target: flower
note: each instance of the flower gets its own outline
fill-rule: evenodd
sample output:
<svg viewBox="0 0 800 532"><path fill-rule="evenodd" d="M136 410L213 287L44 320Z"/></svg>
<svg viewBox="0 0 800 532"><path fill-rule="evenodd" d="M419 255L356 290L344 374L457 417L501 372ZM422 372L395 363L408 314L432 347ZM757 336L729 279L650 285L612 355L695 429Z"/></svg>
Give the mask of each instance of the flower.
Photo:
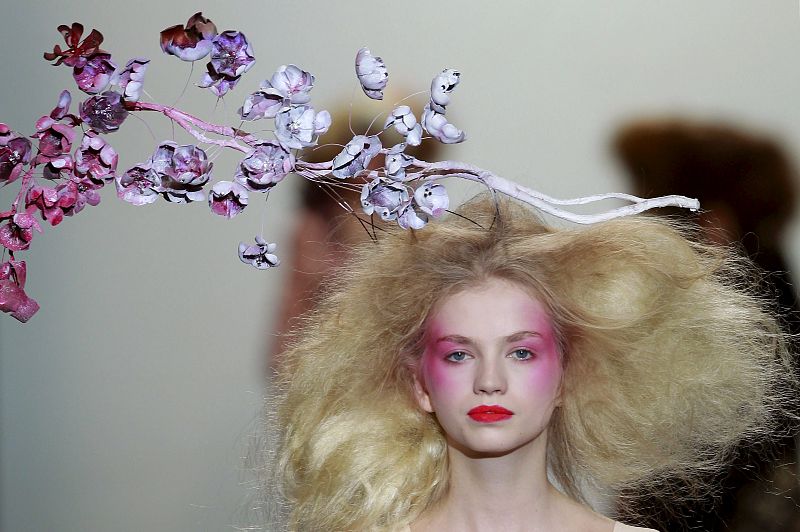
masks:
<svg viewBox="0 0 800 532"><path fill-rule="evenodd" d="M128 116L128 112L125 108L120 94L113 90L109 90L100 95L91 97L84 101L80 106L80 115L81 119L97 132L106 133L115 132Z"/></svg>
<svg viewBox="0 0 800 532"><path fill-rule="evenodd" d="M71 95L68 90L64 90L60 93L58 102L56 107L52 110L50 114L50 118L58 121L62 119L68 115L69 108L71 104ZM69 115L73 120L76 117Z"/></svg>
<svg viewBox="0 0 800 532"><path fill-rule="evenodd" d="M256 245L248 245L244 242L240 242L238 250L238 256L243 263L251 265L259 269L266 269L279 266L280 260L274 253L278 244L266 242L261 236L257 235L255 237Z"/></svg>
<svg viewBox="0 0 800 532"><path fill-rule="evenodd" d="M90 130L83 138L80 146L75 155L74 163L74 170L76 174L81 177L87 177L98 183L102 186L103 182L113 180L118 161L118 155L112 146L107 143L104 139Z"/></svg>
<svg viewBox="0 0 800 532"><path fill-rule="evenodd" d="M95 53L86 59L82 65L73 67L73 77L81 90L89 94L98 94L107 88L110 83L117 66L111 59L111 55L107 53Z"/></svg>
<svg viewBox="0 0 800 532"><path fill-rule="evenodd" d="M311 74L301 69L294 64L280 66L268 82L266 79L261 85L261 89L274 89L292 104L304 104L310 101L310 91L313 87L315 77Z"/></svg>
<svg viewBox="0 0 800 532"><path fill-rule="evenodd" d="M377 136L373 136L355 135L345 147L333 160L331 173L335 178L343 179L354 176L365 169L369 164L372 158L379 153L382 148L380 140Z"/></svg>
<svg viewBox="0 0 800 532"><path fill-rule="evenodd" d="M275 135L287 148L298 149L316 144L316 136L327 131L331 123L331 116L326 110L316 113L311 106L301 105L292 105L281 110L277 115L275 120L276 128Z"/></svg>
<svg viewBox="0 0 800 532"><path fill-rule="evenodd" d="M44 220L48 221L53 226L58 225L63 219L65 212L74 206L78 199L78 191L76 186L69 186L69 181L65 184L62 184L55 188L35 185L30 188L26 196L26 212L31 213L38 210Z"/></svg>
<svg viewBox="0 0 800 532"><path fill-rule="evenodd" d="M401 135L406 136L414 128L417 123L417 120L410 107L406 105L401 105L394 108L387 118L384 125L384 129L394 126L395 128Z"/></svg>
<svg viewBox="0 0 800 532"><path fill-rule="evenodd" d="M376 212L385 221L395 220L400 212L409 204L409 196L406 187L402 185L385 181L380 178L376 178L371 182L363 185L361 195L361 202L362 208L366 215L370 215Z"/></svg>
<svg viewBox="0 0 800 532"><path fill-rule="evenodd" d="M87 177L72 176L66 183L59 184L56 189L64 205L61 209L65 216L72 216L82 211L86 204L93 206L99 205L101 198L98 191L103 185Z"/></svg>
<svg viewBox="0 0 800 532"><path fill-rule="evenodd" d="M284 105L284 97L277 90L262 88L248 96L239 110L239 113L242 119L250 121L266 118L274 118Z"/></svg>
<svg viewBox="0 0 800 532"><path fill-rule="evenodd" d="M418 187L414 193L414 200L421 210L432 217L437 218L444 214L449 205L449 198L444 185L427 182Z"/></svg>
<svg viewBox="0 0 800 532"><path fill-rule="evenodd" d="M452 124L448 122L444 115L432 109L430 104L424 108L422 116L422 125L425 130L435 138L441 142L447 144L459 143L465 140L466 136L465 133L457 128Z"/></svg>
<svg viewBox="0 0 800 532"><path fill-rule="evenodd" d="M431 107L438 112L444 114L445 108L450 102L450 94L459 83L460 73L453 69L445 69L432 80L431 87Z"/></svg>
<svg viewBox="0 0 800 532"><path fill-rule="evenodd" d="M213 186L208 198L209 206L214 213L230 219L244 210L248 203L248 193L246 188L238 183L229 181L220 181Z"/></svg>
<svg viewBox="0 0 800 532"><path fill-rule="evenodd" d="M413 207L413 205L409 204L399 213L397 220L399 226L404 229L409 229L409 228L417 230L424 228L428 221L427 217L423 212L420 216Z"/></svg>
<svg viewBox="0 0 800 532"><path fill-rule="evenodd" d="M253 191L263 191L267 190L279 182L290 172L295 168L295 156L281 144L273 141L264 141L257 145L247 157L241 161L234 177L235 181Z"/></svg>
<svg viewBox="0 0 800 532"><path fill-rule="evenodd" d="M127 102L135 102L139 100L146 70L150 60L145 58L134 58L129 60L125 67L119 75L118 83L122 92L123 100Z"/></svg>
<svg viewBox="0 0 800 532"><path fill-rule="evenodd" d="M217 34L217 29L213 22L202 16L202 12L198 12L188 19L185 27L181 25L176 25L165 29L160 32L160 43L162 50L169 55L173 55L184 61L192 62L200 59L208 55L212 48L212 41Z"/></svg>
<svg viewBox="0 0 800 532"><path fill-rule="evenodd" d="M355 64L356 73L363 90L368 97L379 100L383 100L383 90L388 82L388 72L382 59L376 56L372 56L371 52L366 47L362 47L357 53Z"/></svg>
<svg viewBox="0 0 800 532"><path fill-rule="evenodd" d="M26 265L25 261L15 261L13 259L0 264L0 311L8 313L13 317L23 323L29 320L39 309L38 303L34 300L28 297L24 290L26 278Z"/></svg>
<svg viewBox="0 0 800 532"><path fill-rule="evenodd" d="M217 35L212 42L211 59L207 65L207 71L201 79L199 86L203 88L208 88L215 94L220 97L224 95L237 84L242 74L249 70L255 62L252 48L243 33L229 30Z"/></svg>
<svg viewBox="0 0 800 532"><path fill-rule="evenodd" d="M27 138L19 136L4 124L0 123L0 185L12 183L17 179L23 170L23 166L29 163L31 159L31 143Z"/></svg>
<svg viewBox="0 0 800 532"><path fill-rule="evenodd" d="M12 251L21 251L29 248L29 244L33 237L33 231L34 229L41 233L42 231L41 227L34 217L29 212L25 212L10 214L14 211L9 211L4 213L0 213L0 221L5 220L5 225L0 226L0 243L6 248Z"/></svg>
<svg viewBox="0 0 800 532"><path fill-rule="evenodd" d="M157 190L168 201L176 203L186 203L203 200L205 196L202 190L203 186L208 182L213 164L209 162L205 151L194 145L184 145L180 146L170 141L165 141L159 145L150 160L151 169L156 172L161 180L161 185Z"/></svg>
<svg viewBox="0 0 800 532"><path fill-rule="evenodd" d="M152 170L149 162L132 167L121 176L117 176L115 183L118 197L123 200L138 206L155 202L161 189L161 179L158 173Z"/></svg>
<svg viewBox="0 0 800 532"><path fill-rule="evenodd" d="M412 164L414 158L404 153L405 145L401 143L390 148L386 155L385 162L385 170L387 175L394 180L401 181L405 179L405 168Z"/></svg>
<svg viewBox="0 0 800 532"><path fill-rule="evenodd" d="M36 124L37 133L31 136L39 140L38 147L38 152L33 164L44 164L60 158L70 152L76 132L73 126L60 123L48 116L40 118Z"/></svg>
<svg viewBox="0 0 800 532"><path fill-rule="evenodd" d="M83 42L80 42L80 38L83 34L84 28L82 24L74 22L71 27L64 25L59 25L57 29L62 35L69 48L62 51L59 45L55 45L52 53L44 52L44 59L48 61L55 61L52 66L57 66L63 63L70 67L82 66L85 62L87 57L91 57L94 53L106 53L98 47L104 39L102 34L98 31L93 29Z"/></svg>

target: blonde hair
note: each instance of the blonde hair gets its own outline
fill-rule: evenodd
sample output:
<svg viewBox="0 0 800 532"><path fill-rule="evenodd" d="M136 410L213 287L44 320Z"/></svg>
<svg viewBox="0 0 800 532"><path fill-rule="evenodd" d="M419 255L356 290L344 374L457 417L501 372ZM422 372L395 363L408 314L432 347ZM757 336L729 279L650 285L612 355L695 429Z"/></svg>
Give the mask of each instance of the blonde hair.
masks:
<svg viewBox="0 0 800 532"><path fill-rule="evenodd" d="M679 478L686 493L666 495L680 498L702 490L704 474L719 468L743 439L762 440L774 432L795 387L784 336L761 297L748 263L726 249L696 243L676 223L651 217L631 217L583 228L555 229L542 224L531 210L508 201L496 203L484 195L462 206L458 213L418 231L391 230L359 248L351 262L330 277L325 298L295 335L276 382L277 393L268 407L276 414L268 429L279 435L268 483L277 483L289 508L288 529L302 531L393 530L406 524L439 500L449 487L445 436L434 416L419 409L413 397L413 374L427 315L440 298L493 277L509 280L533 291L549 309L562 345L564 364L563 402L551 421L548 456L552 475L567 494L582 501L581 487L588 483L612 489L639 488L653 494L670 489L663 478Z"/></svg>

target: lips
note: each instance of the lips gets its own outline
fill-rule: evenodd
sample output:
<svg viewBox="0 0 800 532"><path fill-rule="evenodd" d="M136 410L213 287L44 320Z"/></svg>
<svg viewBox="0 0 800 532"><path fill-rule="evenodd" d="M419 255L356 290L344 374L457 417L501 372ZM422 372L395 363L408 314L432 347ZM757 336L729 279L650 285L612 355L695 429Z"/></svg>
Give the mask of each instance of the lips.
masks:
<svg viewBox="0 0 800 532"><path fill-rule="evenodd" d="M480 405L470 410L467 415L475 421L482 423L494 423L508 419L515 414L511 411L499 405Z"/></svg>

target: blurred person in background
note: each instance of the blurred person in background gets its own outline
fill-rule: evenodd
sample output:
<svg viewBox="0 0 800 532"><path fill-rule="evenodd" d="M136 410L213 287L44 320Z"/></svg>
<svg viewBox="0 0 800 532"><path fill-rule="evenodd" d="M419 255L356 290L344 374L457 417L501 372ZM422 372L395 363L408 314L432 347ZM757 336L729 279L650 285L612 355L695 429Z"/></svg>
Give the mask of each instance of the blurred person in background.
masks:
<svg viewBox="0 0 800 532"><path fill-rule="evenodd" d="M741 247L765 273L764 287L784 317L786 329L794 335L800 333L797 296L781 244L784 232L795 211L797 196L796 174L786 153L775 140L721 123L705 123L674 119L636 120L620 128L613 139L612 149L628 173L635 194L643 197L678 194L700 199L702 212L674 211L676 216L691 216L709 241ZM800 532L800 488L797 475L796 440L787 436L773 449L754 448L745 442L734 452L729 470L721 477L722 489L719 494L699 494L696 503L678 508L670 507L666 502L644 494L624 494L620 501L634 495L634 504L620 503L621 520L630 515L645 516L642 524L672 531L688 530L717 531ZM787 426L797 423L786 420ZM797 358L796 341L793 350Z"/></svg>

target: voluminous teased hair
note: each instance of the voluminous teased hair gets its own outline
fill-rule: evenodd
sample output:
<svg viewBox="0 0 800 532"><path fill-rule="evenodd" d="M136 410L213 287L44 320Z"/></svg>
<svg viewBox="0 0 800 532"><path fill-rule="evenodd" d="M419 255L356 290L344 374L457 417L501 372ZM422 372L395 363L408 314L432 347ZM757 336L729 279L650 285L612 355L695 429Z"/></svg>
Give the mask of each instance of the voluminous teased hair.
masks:
<svg viewBox="0 0 800 532"><path fill-rule="evenodd" d="M273 414L266 430L279 435L266 484L278 487L288 510L288 529L302 531L394 530L406 524L439 500L449 487L445 436L434 416L419 409L413 397L413 378L426 319L437 300L494 277L515 282L545 303L559 333L564 363L563 402L550 422L548 460L552 476L566 493L582 501L582 486L660 494L678 498L695 496L707 488L702 481L719 468L742 440L762 442L774 433L794 397L795 382L784 338L748 262L729 250L698 243L672 221L650 217L630 217L580 228L557 229L546 226L527 207L482 196L462 206L458 213L418 231L391 230L359 248L351 262L330 277L325 298L295 335L275 384L277 391L267 407ZM680 479L681 493L670 493L665 478Z"/></svg>

